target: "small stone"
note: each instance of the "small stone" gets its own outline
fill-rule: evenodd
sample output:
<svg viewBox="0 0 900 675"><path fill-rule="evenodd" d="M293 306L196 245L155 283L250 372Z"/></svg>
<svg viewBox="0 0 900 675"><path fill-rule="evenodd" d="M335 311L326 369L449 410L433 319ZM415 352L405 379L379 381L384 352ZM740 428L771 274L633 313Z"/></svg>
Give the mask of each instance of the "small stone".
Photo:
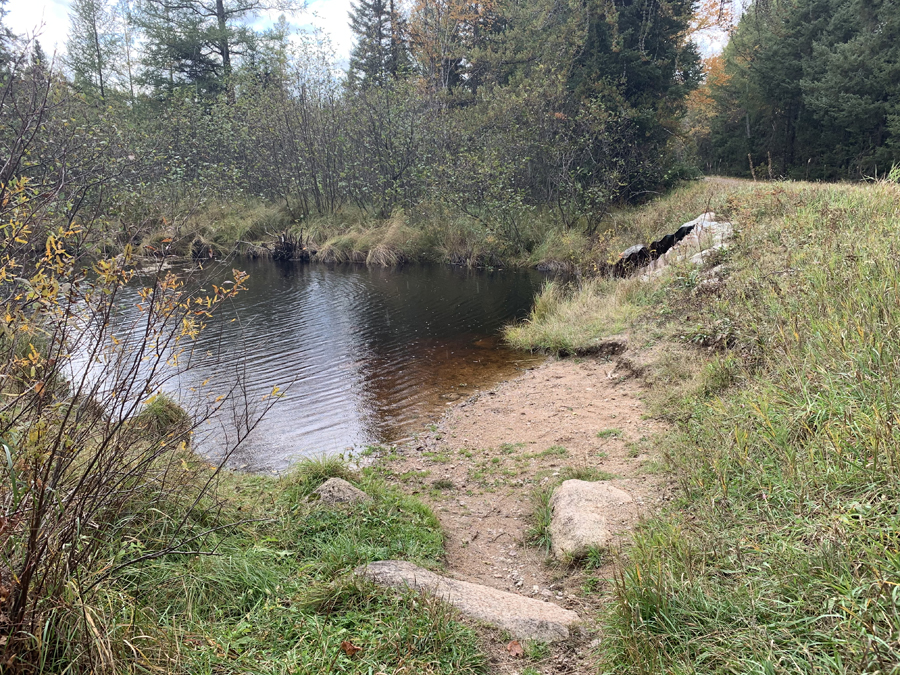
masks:
<svg viewBox="0 0 900 675"><path fill-rule="evenodd" d="M317 495L321 502L330 505L345 503L352 503L368 501L372 498L368 494L342 479L338 478L330 478L319 486L312 494Z"/></svg>

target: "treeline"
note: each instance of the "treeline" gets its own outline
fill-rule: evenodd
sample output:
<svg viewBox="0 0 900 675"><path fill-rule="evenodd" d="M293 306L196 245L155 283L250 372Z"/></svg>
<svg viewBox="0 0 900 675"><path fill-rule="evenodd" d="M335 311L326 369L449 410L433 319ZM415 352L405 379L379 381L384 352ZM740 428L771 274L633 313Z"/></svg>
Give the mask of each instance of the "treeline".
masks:
<svg viewBox="0 0 900 675"><path fill-rule="evenodd" d="M592 233L610 205L651 195L687 172L678 136L686 94L699 82L699 58L690 38L692 7L690 0L491 0L475 3L464 0L359 0L348 19L359 39L344 77L323 35L293 36L284 16L266 31L250 27L266 6L255 0L200 2L74 0L69 42L61 64L51 62L35 42L26 51L9 40L4 61L7 96L2 103L4 146L16 159L10 173L50 186L65 172L66 201L102 214L111 224L109 246L140 237L163 223L174 224L209 200L257 198L283 205L294 223L349 210L378 218L418 207L452 210L521 249L535 245L523 233L523 222L540 208L562 226ZM14 146L23 125L41 109L26 151ZM287 2L279 7L288 13L298 8Z"/></svg>
<svg viewBox="0 0 900 675"><path fill-rule="evenodd" d="M900 11L892 0L757 0L744 13L722 55L708 62L706 85L694 97L691 116L700 155L709 171L748 176L818 179L861 178L885 174L900 161Z"/></svg>

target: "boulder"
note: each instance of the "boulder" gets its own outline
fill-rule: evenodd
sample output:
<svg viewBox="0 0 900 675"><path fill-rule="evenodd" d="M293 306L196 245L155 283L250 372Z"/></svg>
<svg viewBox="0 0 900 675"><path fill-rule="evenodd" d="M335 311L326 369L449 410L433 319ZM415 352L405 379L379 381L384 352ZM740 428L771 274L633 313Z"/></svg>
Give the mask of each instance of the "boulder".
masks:
<svg viewBox="0 0 900 675"><path fill-rule="evenodd" d="M569 629L580 620L576 613L549 602L534 599L473 583L456 580L433 573L406 561L389 560L371 563L356 570L356 574L370 579L379 585L397 589L412 589L432 595L457 608L463 615L507 631L514 637L520 640L530 639L546 642L564 640L569 637Z"/></svg>
<svg viewBox="0 0 900 675"><path fill-rule="evenodd" d="M330 478L317 488L312 494L317 495L322 502L329 505L333 505L345 503L353 503L367 501L371 499L368 494L342 479L334 477Z"/></svg>
<svg viewBox="0 0 900 675"><path fill-rule="evenodd" d="M577 480L566 480L554 491L550 503L552 514L550 530L552 552L557 559L584 557L590 547L606 547L613 537L613 523L630 514L634 501L629 494L604 482L592 482Z"/></svg>

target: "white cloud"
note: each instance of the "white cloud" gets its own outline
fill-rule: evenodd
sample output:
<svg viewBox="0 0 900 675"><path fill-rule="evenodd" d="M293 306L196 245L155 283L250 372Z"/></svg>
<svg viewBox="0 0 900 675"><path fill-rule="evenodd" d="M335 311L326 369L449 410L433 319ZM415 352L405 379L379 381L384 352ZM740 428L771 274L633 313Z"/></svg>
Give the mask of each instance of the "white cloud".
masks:
<svg viewBox="0 0 900 675"><path fill-rule="evenodd" d="M348 61L354 42L354 36L349 25L349 14L351 7L351 0L310 0L307 16L311 19L310 23L316 27L321 29L330 36L339 61Z"/></svg>
<svg viewBox="0 0 900 675"><path fill-rule="evenodd" d="M64 50L69 27L69 8L71 0L8 0L8 14L4 23L19 35L31 35L37 32L39 39L46 53L51 54L55 50L61 54ZM348 16L351 6L351 0L310 0L307 10L290 18L290 22L298 28L308 30L318 28L330 36L339 63L346 63L353 46L354 36L350 29ZM278 13L274 12L267 17L271 20L277 19Z"/></svg>
<svg viewBox="0 0 900 675"><path fill-rule="evenodd" d="M69 8L70 0L10 0L7 5L8 13L3 22L16 34L30 36L36 34L45 52L50 55L55 51L61 54L64 50L69 26Z"/></svg>

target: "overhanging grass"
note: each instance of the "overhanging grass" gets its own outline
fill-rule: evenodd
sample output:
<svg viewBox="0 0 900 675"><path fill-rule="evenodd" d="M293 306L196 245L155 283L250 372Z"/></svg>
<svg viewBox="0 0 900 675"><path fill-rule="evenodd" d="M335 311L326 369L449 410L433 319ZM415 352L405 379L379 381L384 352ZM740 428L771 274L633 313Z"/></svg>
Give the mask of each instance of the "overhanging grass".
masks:
<svg viewBox="0 0 900 675"><path fill-rule="evenodd" d="M895 185L850 185L766 184L731 192L724 186L719 197L738 229L724 289L706 296L672 282L664 284L665 308L647 313L634 329L638 336L664 332L668 339L715 349L713 361L697 360L693 394L666 400L681 421L670 454L683 480L682 499L675 509L645 524L638 532L617 584L617 597L607 617L607 636L601 645L605 672L654 673L897 672L900 656L900 464L900 302L900 249L895 242L900 218L900 189Z"/></svg>

